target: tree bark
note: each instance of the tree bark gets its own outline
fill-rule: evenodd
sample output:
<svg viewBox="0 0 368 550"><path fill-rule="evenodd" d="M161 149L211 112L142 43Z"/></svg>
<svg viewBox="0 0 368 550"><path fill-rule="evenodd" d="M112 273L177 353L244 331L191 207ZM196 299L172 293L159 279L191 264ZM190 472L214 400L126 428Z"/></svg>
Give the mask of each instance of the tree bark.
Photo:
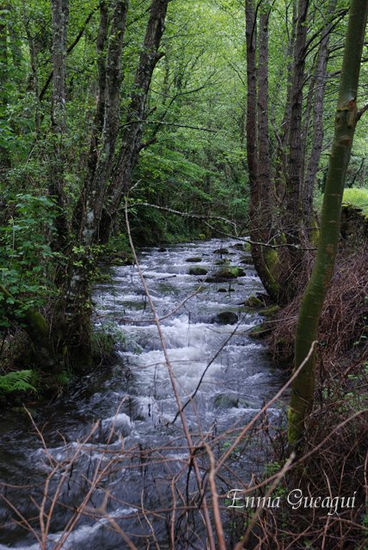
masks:
<svg viewBox="0 0 368 550"><path fill-rule="evenodd" d="M295 367L298 368L307 357L313 343L317 338L319 320L324 300L332 278L339 238L340 226L341 205L346 172L350 157L353 138L358 117L356 102L361 60L368 9L368 1L352 0L346 38L335 124L335 132L329 166L322 210L320 235L317 255L311 278L305 291L300 309L296 335L295 354ZM313 404L315 381L315 355L313 354L294 381L292 391L289 413L288 436L290 444L297 445L303 436L305 419Z"/></svg>
<svg viewBox="0 0 368 550"><path fill-rule="evenodd" d="M68 350L68 361L76 371L85 372L92 366L90 317L91 313L90 296L90 282L94 259L91 247L97 240L99 222L108 180L110 176L120 120L120 92L122 76L121 63L128 5L128 0L115 0L109 34L108 33L108 14L107 3L103 2L100 7L100 23L97 43L99 86L95 118L91 138L87 175L73 217L73 225L80 246L70 251L69 271L67 276L68 284L66 291L65 308L62 331ZM108 38L107 53L105 46Z"/></svg>
<svg viewBox="0 0 368 550"><path fill-rule="evenodd" d="M81 196L82 207L79 216L75 217L76 223L80 226L76 228L85 246L89 246L97 241L100 221L107 188L107 183L110 179L121 116L120 103L120 92L122 77L121 62L128 6L128 0L116 0L112 20L109 38L109 43L105 63L102 56L106 37L107 14L106 5L102 4L99 37L97 45L99 59L98 63L99 71L99 88L95 122L91 140L89 168Z"/></svg>
<svg viewBox="0 0 368 550"><path fill-rule="evenodd" d="M261 11L259 18L259 37L257 26L257 18L254 0L247 0L245 6L247 61L247 98L246 131L247 158L250 192L249 217L250 221L251 253L257 272L260 277L265 288L273 299L278 300L279 290L276 273L278 261L277 252L259 243L268 243L272 237L272 229L274 186L271 174L271 165L269 148L268 59L268 29L270 12ZM259 49L259 67L257 72L257 45Z"/></svg>
<svg viewBox="0 0 368 550"><path fill-rule="evenodd" d="M66 45L69 11L68 0L51 0L52 18L52 56L53 76L52 107L51 118L53 137L53 157L50 163L49 188L49 194L54 197L58 208L58 214L55 220L56 236L52 245L55 250L63 251L69 243L69 225L66 213L66 202L64 186L65 144L64 143L66 128Z"/></svg>
<svg viewBox="0 0 368 550"><path fill-rule="evenodd" d="M102 218L100 225L98 238L102 242L107 242L111 229L113 220L116 218L123 194L127 193L130 189L133 170L136 166L141 148L146 112L147 99L154 69L162 55L159 51L169 0L152 0L150 8L150 14L146 30L143 46L134 80L134 84L123 132L122 143L117 159L115 171L112 178L112 182L108 191Z"/></svg>
<svg viewBox="0 0 368 550"><path fill-rule="evenodd" d="M7 3L0 3L0 12L2 12L0 20L0 80L1 84L0 95L0 124L6 123L7 115L8 92L7 88L8 84L8 39L7 16L6 12L8 11L9 7ZM4 145L0 145L0 176L4 176L10 167L11 164L9 152Z"/></svg>
<svg viewBox="0 0 368 550"><path fill-rule="evenodd" d="M314 184L319 165L323 142L324 133L323 130L323 124L324 98L327 74L327 65L329 53L328 49L330 34L333 24L329 23L322 29L323 37L320 44L317 62L314 77L314 95L313 118L313 134L312 147L303 185L302 200L304 216L306 220L311 216L313 209L313 194ZM333 13L336 7L337 1L331 0L328 10L327 17Z"/></svg>
<svg viewBox="0 0 368 550"><path fill-rule="evenodd" d="M286 186L284 222L284 230L288 239L293 243L298 242L299 230L302 219L301 202L301 193L303 178L302 168L304 151L302 145L303 90L305 78L305 54L307 31L307 20L309 0L299 0L298 5L298 15L294 47L293 62L293 76L291 96L290 125L288 145L289 154L288 157L288 170Z"/></svg>

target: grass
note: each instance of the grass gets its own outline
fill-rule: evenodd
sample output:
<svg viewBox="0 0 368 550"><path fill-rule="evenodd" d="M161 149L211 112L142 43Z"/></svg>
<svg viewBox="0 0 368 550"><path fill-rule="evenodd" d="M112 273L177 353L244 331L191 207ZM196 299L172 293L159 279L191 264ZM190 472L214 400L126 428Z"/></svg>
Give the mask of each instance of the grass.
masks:
<svg viewBox="0 0 368 550"><path fill-rule="evenodd" d="M345 189L343 197L343 204L352 206L361 209L364 215L364 216L368 217L368 189L364 188L349 188Z"/></svg>

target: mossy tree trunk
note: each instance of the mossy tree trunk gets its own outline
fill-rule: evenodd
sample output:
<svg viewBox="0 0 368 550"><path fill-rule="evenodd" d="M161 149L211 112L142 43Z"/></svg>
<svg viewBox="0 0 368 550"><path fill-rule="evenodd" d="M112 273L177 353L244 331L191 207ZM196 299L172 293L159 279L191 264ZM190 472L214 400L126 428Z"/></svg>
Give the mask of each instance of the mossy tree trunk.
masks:
<svg viewBox="0 0 368 550"><path fill-rule="evenodd" d="M313 343L317 338L319 321L324 301L333 273L340 232L341 205L346 172L350 158L352 143L356 125L358 119L356 101L361 59L368 8L368 0L352 0L347 31L335 124L335 134L330 159L322 211L320 234L317 256L311 277L304 294L300 309L296 335L295 354L295 368L299 367L308 355ZM303 437L305 419L313 404L315 381L315 357L313 353L293 383L289 414L288 438L290 443L294 445L299 443Z"/></svg>

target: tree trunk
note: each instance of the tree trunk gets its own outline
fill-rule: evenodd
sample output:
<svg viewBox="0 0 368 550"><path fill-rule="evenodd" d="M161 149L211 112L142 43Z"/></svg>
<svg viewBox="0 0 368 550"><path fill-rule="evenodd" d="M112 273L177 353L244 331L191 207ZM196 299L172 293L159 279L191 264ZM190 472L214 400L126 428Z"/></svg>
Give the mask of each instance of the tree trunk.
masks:
<svg viewBox="0 0 368 550"><path fill-rule="evenodd" d="M294 243L298 242L300 223L302 219L301 212L301 193L303 177L302 169L304 151L302 145L303 88L305 77L305 63L307 28L307 20L309 0L299 0L298 5L298 15L294 48L293 65L293 77L291 99L290 126L288 145L289 152L288 163L288 170L286 186L286 195L284 220L284 229L286 233L288 241Z"/></svg>
<svg viewBox="0 0 368 550"><path fill-rule="evenodd" d="M7 114L8 92L7 88L8 84L8 46L7 44L8 40L7 17L6 11L10 8L6 3L0 3L0 10L2 13L0 23L0 80L1 84L0 95L0 125L6 124ZM0 176L3 177L10 167L10 156L8 150L4 145L0 144Z"/></svg>
<svg viewBox="0 0 368 550"><path fill-rule="evenodd" d="M100 226L99 236L100 242L107 242L113 222L117 215L123 194L129 191L131 184L132 174L137 162L140 153L146 115L146 108L149 89L154 69L162 55L159 51L169 0L152 0L144 41L134 82L133 89L124 128L122 139L122 145L119 152L116 167L108 193Z"/></svg>
<svg viewBox="0 0 368 550"><path fill-rule="evenodd" d="M53 244L53 248L59 251L63 251L69 243L69 226L66 213L66 203L64 187L64 181L65 149L64 136L66 128L66 46L69 10L68 5L68 0L51 0L52 16L52 57L53 75L52 110L51 117L53 136L53 158L50 163L49 188L50 195L55 198L59 212L55 220L56 236Z"/></svg>
<svg viewBox="0 0 368 550"><path fill-rule="evenodd" d="M110 179L121 116L120 101L120 91L122 78L121 61L126 25L126 17L129 3L125 0L116 0L112 19L108 49L105 64L102 58L101 53L105 39L107 16L104 6L102 6L99 39L97 44L99 57L99 92L95 123L91 141L89 169L82 193L82 211L78 221L79 227L78 232L81 236L84 245L89 246L98 241L99 226L107 188L107 183Z"/></svg>
<svg viewBox="0 0 368 550"><path fill-rule="evenodd" d="M97 44L99 84L97 107L91 139L87 174L73 218L74 229L79 238L80 246L70 252L69 272L67 277L68 285L66 292L65 309L62 330L64 340L67 344L68 361L75 371L85 372L92 366L90 317L91 313L90 296L90 282L94 261L91 247L97 240L99 222L108 180L112 169L112 163L120 121L120 92L122 76L121 63L128 5L128 0L116 0L114 4L107 51L105 47L107 36L108 14L107 5L104 1L100 7L100 23Z"/></svg>
<svg viewBox="0 0 368 550"><path fill-rule="evenodd" d="M307 221L309 216L313 213L313 194L314 184L319 165L320 158L323 144L323 118L324 98L327 74L327 65L329 53L328 47L332 23L330 23L322 29L323 37L319 49L318 57L314 77L314 91L313 122L313 134L312 147L303 185L302 200L304 217ZM336 7L337 1L331 0L328 11L327 17L333 13Z"/></svg>
<svg viewBox="0 0 368 550"><path fill-rule="evenodd" d="M247 0L245 6L247 59L247 104L246 127L247 159L250 190L250 201L249 208L251 247L252 257L257 271L267 291L273 299L278 300L279 290L275 273L275 268L277 261L273 250L261 244L270 241L272 229L273 193L273 182L271 176L271 171L269 147L268 111L268 33L269 13L262 12L260 16L259 41L257 38L257 19L253 0ZM259 43L259 71L256 64L257 42Z"/></svg>
<svg viewBox="0 0 368 550"><path fill-rule="evenodd" d="M368 9L368 2L364 0L352 0L346 39L335 123L335 132L329 166L322 210L320 235L317 255L311 278L305 291L300 309L296 335L295 354L295 367L298 368L307 357L313 343L317 338L319 321L323 304L333 273L339 238L341 205L346 172L350 158L352 143L356 125L358 119L356 101L361 59ZM315 357L313 353L293 383L289 415L288 437L291 444L298 444L303 436L305 419L313 404L315 380Z"/></svg>

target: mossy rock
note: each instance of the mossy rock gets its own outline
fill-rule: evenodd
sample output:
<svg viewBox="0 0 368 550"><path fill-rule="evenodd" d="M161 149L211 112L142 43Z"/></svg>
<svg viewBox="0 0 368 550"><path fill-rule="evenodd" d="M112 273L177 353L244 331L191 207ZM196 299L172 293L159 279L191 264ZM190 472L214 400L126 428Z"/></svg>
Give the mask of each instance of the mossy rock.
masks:
<svg viewBox="0 0 368 550"><path fill-rule="evenodd" d="M226 265L230 265L230 260L225 258L223 258L221 259L216 261L215 264L216 265L221 266Z"/></svg>
<svg viewBox="0 0 368 550"><path fill-rule="evenodd" d="M232 325L237 323L238 321L238 315L235 313L231 311L224 311L217 314L214 319L214 322L223 325Z"/></svg>
<svg viewBox="0 0 368 550"><path fill-rule="evenodd" d="M189 275L202 276L207 274L208 273L207 269L197 266L189 269Z"/></svg>
<svg viewBox="0 0 368 550"><path fill-rule="evenodd" d="M232 246L233 249L243 251L244 249L244 244L240 243L236 243L236 244Z"/></svg>
<svg viewBox="0 0 368 550"><path fill-rule="evenodd" d="M234 395L224 394L220 393L215 396L214 400L214 404L215 408L222 409L238 408L239 406L239 399L238 397Z"/></svg>
<svg viewBox="0 0 368 550"><path fill-rule="evenodd" d="M111 265L116 266L126 266L129 262L126 261L128 260L118 257L116 257L111 260Z"/></svg>
<svg viewBox="0 0 368 550"><path fill-rule="evenodd" d="M191 263L197 263L202 261L202 258L200 257L192 257L188 258L184 261Z"/></svg>
<svg viewBox="0 0 368 550"><path fill-rule="evenodd" d="M233 266L224 266L214 273L208 280L210 282L221 282L240 277L246 275L243 269L239 267Z"/></svg>
<svg viewBox="0 0 368 550"><path fill-rule="evenodd" d="M265 306L265 302L260 298L254 295L251 295L244 303L245 306L250 308L255 309L264 308Z"/></svg>
<svg viewBox="0 0 368 550"><path fill-rule="evenodd" d="M264 338L270 334L271 330L270 326L267 325L262 323L262 324L258 325L255 327L250 331L249 330L248 336L253 339L259 340Z"/></svg>
<svg viewBox="0 0 368 550"><path fill-rule="evenodd" d="M253 260L251 256L243 256L240 261L242 264L247 265L252 265L254 264Z"/></svg>
<svg viewBox="0 0 368 550"><path fill-rule="evenodd" d="M229 254L229 250L226 248L220 248L215 250L214 249L214 254L221 254L221 255L225 254Z"/></svg>

